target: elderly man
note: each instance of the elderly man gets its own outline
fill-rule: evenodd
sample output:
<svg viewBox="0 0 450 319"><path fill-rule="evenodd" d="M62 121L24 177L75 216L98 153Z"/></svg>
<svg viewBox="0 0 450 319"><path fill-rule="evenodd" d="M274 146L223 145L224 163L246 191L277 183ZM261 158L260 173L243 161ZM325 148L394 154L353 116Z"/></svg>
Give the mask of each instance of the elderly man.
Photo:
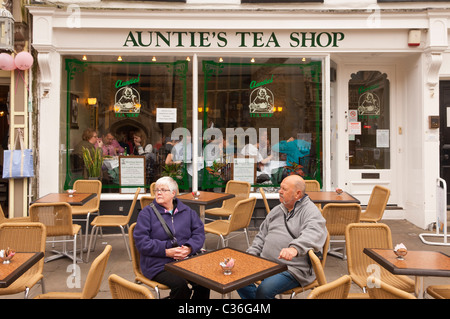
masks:
<svg viewBox="0 0 450 319"><path fill-rule="evenodd" d="M305 193L305 182L299 175L290 175L283 180L279 191L281 204L273 208L261 225L259 231L247 253L263 257L287 265L289 270L267 278L258 286L254 284L245 287L238 290L239 295L245 299L272 299L278 294L298 286L304 286L312 282L316 278L309 262L307 252L311 249L321 252L327 236L326 222L318 209Z"/></svg>
<svg viewBox="0 0 450 319"><path fill-rule="evenodd" d="M189 299L192 293L185 279L164 270L164 264L183 259L198 252L202 247L205 239L204 226L196 212L176 198L178 187L177 183L170 177L163 177L157 180L155 187L155 200L149 205L143 208L138 217L134 232L135 243L140 255L140 264L143 274L148 278L169 286L171 290L170 299ZM209 289L193 284L192 285L194 292L192 299L209 299ZM172 234L167 233L157 215L159 213Z"/></svg>

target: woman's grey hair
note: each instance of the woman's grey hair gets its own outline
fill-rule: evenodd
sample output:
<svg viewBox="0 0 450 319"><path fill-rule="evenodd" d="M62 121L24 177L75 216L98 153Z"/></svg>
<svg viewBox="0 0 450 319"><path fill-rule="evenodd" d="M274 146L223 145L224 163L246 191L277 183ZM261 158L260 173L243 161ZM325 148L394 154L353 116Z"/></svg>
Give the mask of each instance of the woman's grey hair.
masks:
<svg viewBox="0 0 450 319"><path fill-rule="evenodd" d="M172 178L168 176L166 176L159 178L156 182L155 187L159 186L160 185L168 186L170 190L176 194L178 193L178 185L176 181Z"/></svg>

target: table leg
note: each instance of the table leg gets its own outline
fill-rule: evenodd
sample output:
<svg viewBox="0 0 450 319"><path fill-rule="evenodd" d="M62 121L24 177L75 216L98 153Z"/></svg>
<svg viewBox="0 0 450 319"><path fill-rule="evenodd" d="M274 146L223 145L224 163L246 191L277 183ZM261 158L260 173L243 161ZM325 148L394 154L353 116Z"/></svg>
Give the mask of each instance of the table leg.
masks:
<svg viewBox="0 0 450 319"><path fill-rule="evenodd" d="M424 297L424 286L423 277L421 276L416 276L415 279L415 294L418 299L423 299Z"/></svg>

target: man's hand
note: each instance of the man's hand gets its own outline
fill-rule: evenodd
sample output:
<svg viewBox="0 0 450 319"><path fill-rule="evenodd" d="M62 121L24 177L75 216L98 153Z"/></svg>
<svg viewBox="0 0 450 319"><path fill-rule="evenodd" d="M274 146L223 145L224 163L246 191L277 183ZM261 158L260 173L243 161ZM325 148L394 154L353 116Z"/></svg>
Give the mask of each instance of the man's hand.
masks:
<svg viewBox="0 0 450 319"><path fill-rule="evenodd" d="M277 257L280 259L284 259L289 261L293 259L293 257L297 256L298 254L298 250L293 247L289 247L291 248L283 248L280 252L279 256Z"/></svg>

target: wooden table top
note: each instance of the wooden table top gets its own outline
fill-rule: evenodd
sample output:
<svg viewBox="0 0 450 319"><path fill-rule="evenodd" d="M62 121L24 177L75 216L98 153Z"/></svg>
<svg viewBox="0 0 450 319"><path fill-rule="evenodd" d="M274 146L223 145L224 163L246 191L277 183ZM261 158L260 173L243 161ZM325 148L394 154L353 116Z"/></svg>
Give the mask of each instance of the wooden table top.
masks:
<svg viewBox="0 0 450 319"><path fill-rule="evenodd" d="M431 251L412 251L408 250L407 254L404 258L404 260L399 260L395 254L393 249L386 249L364 248L364 253L377 262L391 273L404 275L425 276L443 276L445 277L450 276L450 256L447 255L441 252Z"/></svg>
<svg viewBox="0 0 450 319"><path fill-rule="evenodd" d="M76 206L81 206L93 198L97 196L97 194L95 193L80 193L74 192L73 197L69 197L69 193L51 193L44 196L40 198L33 202L34 203L46 203L65 202L71 205Z"/></svg>
<svg viewBox="0 0 450 319"><path fill-rule="evenodd" d="M165 269L196 283L223 294L227 293L283 271L287 270L286 264L279 264L260 257L251 255L247 253L230 248L223 248L218 250L206 253L180 261L173 262L165 265ZM231 275L224 275L220 262L229 257L235 259L235 264Z"/></svg>
<svg viewBox="0 0 450 319"><path fill-rule="evenodd" d="M4 288L10 285L42 258L44 257L44 252L33 252L29 253L25 252L17 252L11 260L9 264L4 264L0 260L0 288Z"/></svg>
<svg viewBox="0 0 450 319"><path fill-rule="evenodd" d="M200 195L198 199L194 199L192 193L187 193L180 195L176 197L186 203L196 204L201 205L207 205L228 199L235 197L235 194L221 193L203 191L200 191Z"/></svg>
<svg viewBox="0 0 450 319"><path fill-rule="evenodd" d="M359 204L361 202L360 201L348 193L346 192L341 193L343 194L338 194L334 191L308 191L307 194L314 203L320 203L324 204L329 203L355 203Z"/></svg>

